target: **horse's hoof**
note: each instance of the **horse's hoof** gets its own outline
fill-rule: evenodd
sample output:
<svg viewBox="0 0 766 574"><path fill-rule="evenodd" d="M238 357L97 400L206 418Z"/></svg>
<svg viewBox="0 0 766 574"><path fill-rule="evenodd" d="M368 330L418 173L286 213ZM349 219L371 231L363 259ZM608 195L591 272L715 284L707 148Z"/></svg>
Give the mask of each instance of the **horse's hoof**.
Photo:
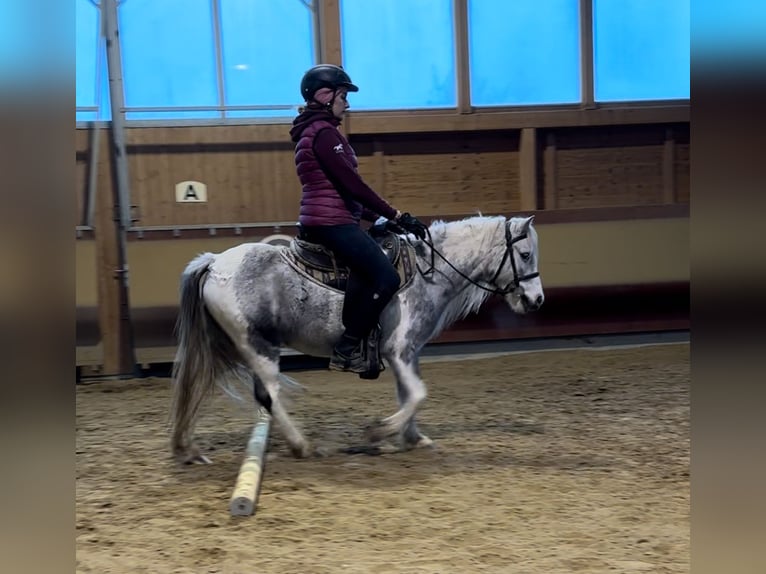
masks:
<svg viewBox="0 0 766 574"><path fill-rule="evenodd" d="M294 457L301 459L310 457L313 453L313 449L307 444L300 445L295 445L290 447L291 452Z"/></svg>
<svg viewBox="0 0 766 574"><path fill-rule="evenodd" d="M173 447L173 454L176 461L183 465L206 464L212 464L211 459L201 454L198 447L194 445L184 446L177 445Z"/></svg>
<svg viewBox="0 0 766 574"><path fill-rule="evenodd" d="M316 458L323 458L328 457L335 453L326 447L315 447L313 451L313 456Z"/></svg>
<svg viewBox="0 0 766 574"><path fill-rule="evenodd" d="M183 464L188 465L205 465L212 464L212 460L206 456L198 453L187 457L183 460Z"/></svg>
<svg viewBox="0 0 766 574"><path fill-rule="evenodd" d="M376 421L367 426L364 431L365 437L369 442L375 443L380 442L397 433L392 431L381 421Z"/></svg>
<svg viewBox="0 0 766 574"><path fill-rule="evenodd" d="M434 441L425 435L422 435L415 440L411 442L407 440L407 449L428 448L436 448L436 445Z"/></svg>
<svg viewBox="0 0 766 574"><path fill-rule="evenodd" d="M365 437L369 442L374 443L381 442L385 438L385 434L380 427L375 427L371 426L365 429Z"/></svg>

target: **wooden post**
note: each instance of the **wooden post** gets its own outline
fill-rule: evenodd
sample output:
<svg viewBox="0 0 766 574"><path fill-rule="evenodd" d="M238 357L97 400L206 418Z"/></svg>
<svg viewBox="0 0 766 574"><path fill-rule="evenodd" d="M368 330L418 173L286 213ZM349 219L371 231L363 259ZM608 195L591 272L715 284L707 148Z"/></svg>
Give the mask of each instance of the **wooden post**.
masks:
<svg viewBox="0 0 766 574"><path fill-rule="evenodd" d="M581 72L581 107L584 109L592 109L596 108L595 99L594 72L594 52L593 29L593 0L580 0L580 50Z"/></svg>
<svg viewBox="0 0 766 574"><path fill-rule="evenodd" d="M470 68L469 49L468 26L468 13L467 0L454 0L454 19L456 62L457 94L457 108L459 113L463 114L472 113L472 108L470 98Z"/></svg>
<svg viewBox="0 0 766 574"><path fill-rule="evenodd" d="M99 319L103 351L103 375L129 377L135 375L136 365L128 293L127 230L131 226L129 181L127 167L123 110L124 106L121 61L116 0L104 0L101 4L101 16L104 22L104 29L112 116L108 160L108 177L100 187L97 210L98 221L95 234L97 245L97 267L99 275Z"/></svg>
<svg viewBox="0 0 766 574"><path fill-rule="evenodd" d="M129 311L126 280L123 271L127 267L121 243L125 241L124 233L121 227L114 172L114 163L109 154L100 154L106 157L96 190L94 232L96 248L98 287L98 309L102 348L102 376L133 376L136 365L133 343L133 334ZM104 145L110 147L110 142L102 140Z"/></svg>
<svg viewBox="0 0 766 574"><path fill-rule="evenodd" d="M674 135L672 129L667 129L663 149L663 164L662 168L663 178L663 199L664 203L669 204L676 203L675 174L675 144Z"/></svg>
<svg viewBox="0 0 766 574"><path fill-rule="evenodd" d="M377 179L376 192L379 194L386 198L386 166L385 164L386 160L383 145L378 137L374 139L373 146L373 157L375 161L376 181Z"/></svg>
<svg viewBox="0 0 766 574"><path fill-rule="evenodd" d="M549 133L546 140L546 145L544 153L544 209L556 209L557 205L557 180L556 149L555 136L551 133Z"/></svg>
<svg viewBox="0 0 766 574"><path fill-rule="evenodd" d="M525 128L521 129L519 156L520 168L520 207L522 211L533 211L538 209L537 192L537 139L536 128Z"/></svg>
<svg viewBox="0 0 766 574"><path fill-rule="evenodd" d="M342 66L341 33L339 0L315 0L318 8L315 17L315 22L316 26L315 31L319 39L318 45L319 49L319 63L328 63Z"/></svg>
<svg viewBox="0 0 766 574"><path fill-rule="evenodd" d="M327 63L342 66L341 33L339 0L314 0L314 17L315 45L318 50L317 56L320 63ZM340 128L348 138L351 133L351 115L346 117Z"/></svg>

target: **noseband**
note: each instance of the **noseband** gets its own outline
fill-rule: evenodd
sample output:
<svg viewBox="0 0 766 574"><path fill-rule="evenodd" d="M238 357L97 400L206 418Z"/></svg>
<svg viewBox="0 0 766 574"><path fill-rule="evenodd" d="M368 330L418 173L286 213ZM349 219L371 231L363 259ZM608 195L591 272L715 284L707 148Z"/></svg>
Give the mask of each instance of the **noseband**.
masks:
<svg viewBox="0 0 766 574"><path fill-rule="evenodd" d="M506 221L505 228L505 238L506 248L502 259L495 274L489 282L494 285L505 264L506 260L510 259L513 273L513 279L504 289L489 287L476 282L459 270L436 249L433 245L430 236L430 232L428 232L429 240L424 242L432 249L432 260L430 268L424 272L418 268L422 276L433 272L434 268L433 259L433 253L437 254L442 260L462 277L477 287L494 294L504 296L519 288L521 282L530 280L539 277L539 272L536 272L521 276L518 275L517 267L512 252L512 248L513 244L528 237L527 232L514 238L511 234L510 227Z"/></svg>

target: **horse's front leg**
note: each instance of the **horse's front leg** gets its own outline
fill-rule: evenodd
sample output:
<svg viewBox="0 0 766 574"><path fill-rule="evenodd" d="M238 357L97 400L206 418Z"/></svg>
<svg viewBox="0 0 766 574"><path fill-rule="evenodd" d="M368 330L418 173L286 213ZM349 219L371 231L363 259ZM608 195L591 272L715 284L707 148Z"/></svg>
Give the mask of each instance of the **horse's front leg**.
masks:
<svg viewBox="0 0 766 574"><path fill-rule="evenodd" d="M420 376L417 356L407 361L398 356L392 356L387 360L394 373L396 380L399 410L370 428L368 432L368 438L373 441L379 441L397 435L401 435L407 447L413 447L428 446L432 444L432 440L420 432L415 421L415 416L420 405L425 399L427 394L425 385Z"/></svg>

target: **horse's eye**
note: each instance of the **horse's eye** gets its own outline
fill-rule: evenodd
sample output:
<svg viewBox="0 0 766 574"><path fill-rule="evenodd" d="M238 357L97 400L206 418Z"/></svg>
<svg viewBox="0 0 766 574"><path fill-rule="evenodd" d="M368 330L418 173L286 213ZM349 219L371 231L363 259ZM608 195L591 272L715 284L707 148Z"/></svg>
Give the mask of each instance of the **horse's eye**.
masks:
<svg viewBox="0 0 766 574"><path fill-rule="evenodd" d="M522 252L520 255L523 261L527 261L529 260L531 255L530 252Z"/></svg>

